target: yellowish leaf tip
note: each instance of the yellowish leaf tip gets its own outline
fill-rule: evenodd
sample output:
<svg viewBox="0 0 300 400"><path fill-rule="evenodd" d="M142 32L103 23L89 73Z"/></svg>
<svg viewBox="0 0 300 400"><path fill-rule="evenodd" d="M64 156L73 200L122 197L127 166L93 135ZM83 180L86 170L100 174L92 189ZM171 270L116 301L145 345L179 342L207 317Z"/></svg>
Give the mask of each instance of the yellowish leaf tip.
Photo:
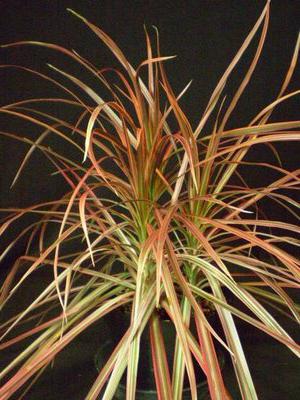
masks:
<svg viewBox="0 0 300 400"><path fill-rule="evenodd" d="M68 13L69 12L78 18L84 21L85 22L87 22L86 18L85 18L78 13L73 10L74 9L68 8L67 9Z"/></svg>

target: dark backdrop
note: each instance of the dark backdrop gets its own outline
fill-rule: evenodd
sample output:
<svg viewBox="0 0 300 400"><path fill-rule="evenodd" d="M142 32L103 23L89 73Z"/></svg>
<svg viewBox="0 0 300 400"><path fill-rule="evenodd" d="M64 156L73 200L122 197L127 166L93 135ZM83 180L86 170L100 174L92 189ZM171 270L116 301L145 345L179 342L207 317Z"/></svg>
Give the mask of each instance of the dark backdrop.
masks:
<svg viewBox="0 0 300 400"><path fill-rule="evenodd" d="M116 65L112 55L82 23L67 12L66 7L73 8L107 32L119 44L134 66L145 57L144 23L151 32L151 25L157 26L160 32L162 51L164 55L178 55L177 60L168 63L167 68L171 82L177 91L181 90L189 80L193 78L193 83L183 102L183 106L195 126L219 78L235 54L265 5L265 1L241 0L159 1L73 0L0 0L1 44L21 40L34 40L52 42L74 49L100 67ZM238 126L246 123L263 107L270 103L277 94L290 61L298 32L299 0L272 0L269 31L263 54L253 78L232 117L231 124ZM53 170L42 154L35 153L16 186L10 189L10 184L27 149L25 145L8 139L0 138L1 188L0 207L23 206L49 199L54 199L64 192L62 180L48 175ZM0 72L1 105L21 99L55 93L52 88L26 73L2 68ZM34 47L0 49L0 64L19 64L49 72L45 63L49 62L77 74L81 72L62 55L58 55L52 51ZM0 115L0 129L17 133L21 135L35 137L39 132L30 124ZM229 96L237 86L255 50L256 40L234 73L226 91ZM277 147L285 159L285 168L296 169L299 157L296 145L282 143ZM298 119L299 106L295 99L278 108L272 120ZM252 158L274 159L265 147L257 148ZM2 240L2 246L7 244L23 224L18 224ZM259 170L247 177L254 186L258 181ZM295 90L299 72L294 78L289 90ZM21 243L12 256L16 257L22 249ZM50 71L50 75L59 79L58 75ZM274 208L273 214L282 212ZM69 112L61 109L62 115Z"/></svg>
<svg viewBox="0 0 300 400"><path fill-rule="evenodd" d="M116 64L113 57L83 24L67 13L66 8L71 7L99 26L116 40L133 64L137 65L145 56L143 23L151 30L151 25L156 25L160 32L163 55L178 55L176 60L168 63L167 68L171 82L178 92L191 78L194 82L182 103L194 126L199 118L218 80L254 24L265 4L263 0L132 1L94 0L0 0L0 44L21 40L49 41L75 49L100 67ZM277 94L291 58L299 27L299 0L272 0L271 15L268 35L263 54L253 78L232 117L231 125L243 125L274 99ZM26 145L0 137L0 163L1 171L0 194L0 207L24 206L56 198L64 192L63 182L57 177L51 177L52 167L39 152L35 153L16 186L9 188L18 167L27 150ZM296 359L281 346L277 346L270 340L263 346L259 346L266 336L258 336L248 326L244 330L243 337L261 399L295 399L299 388ZM95 337L86 339L84 335L56 363L56 368L27 399L82 398L87 392L87 387L95 378L93 359ZM5 104L22 99L54 94L53 88L22 72L0 68L0 102ZM24 47L25 48L0 49L0 64L20 64L48 72L46 65L47 61L75 73L81 73L73 64L66 61L65 57L40 48ZM23 136L36 137L39 132L30 124L0 116L0 130L15 132ZM299 166L299 149L295 144L281 143L278 148L285 161L284 167L292 170ZM256 40L233 74L226 91L229 96L237 86L255 50ZM299 101L293 100L278 108L272 120L299 119ZM1 251L29 220L24 220L11 228L10 232L0 239ZM274 161L272 154L264 147L259 147L250 157ZM10 266L13 259L23 251L21 242L10 256L6 258L2 271ZM257 170L247 177L250 184L257 185L262 172ZM275 207L267 211L275 217L283 219L282 210ZM290 86L289 91L295 90L299 81L299 71ZM70 110L54 110L68 119ZM78 352L82 355L83 361L78 359ZM59 78L55 73L50 72L51 76ZM226 368L226 373L230 375L230 368Z"/></svg>

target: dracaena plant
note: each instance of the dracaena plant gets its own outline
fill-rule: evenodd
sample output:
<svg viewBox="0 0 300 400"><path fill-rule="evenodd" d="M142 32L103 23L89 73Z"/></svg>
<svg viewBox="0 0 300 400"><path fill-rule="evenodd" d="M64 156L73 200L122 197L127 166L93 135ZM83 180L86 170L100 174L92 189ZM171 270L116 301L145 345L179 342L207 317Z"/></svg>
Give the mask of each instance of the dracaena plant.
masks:
<svg viewBox="0 0 300 400"><path fill-rule="evenodd" d="M43 152L67 183L67 191L60 199L26 208L8 210L1 227L2 234L27 213L39 217L15 238L3 253L2 257L24 236L29 237L26 252L10 269L1 287L1 308L22 290L22 283L33 278L38 268L53 270L53 278L33 302L1 324L1 350L27 339L33 339L1 372L0 399L9 399L15 392L26 391L61 351L75 338L103 317L119 308L131 310L130 324L87 394L85 399L112 399L123 374L127 373L126 396L128 400L136 398L141 333L148 327L158 399L182 399L185 373L188 378L192 400L197 398L197 382L194 371L195 359L205 373L211 399L230 399L215 346L220 347L230 355L242 399L258 399L236 324L237 318L245 321L283 344L299 357L299 346L275 318L267 304L299 321L299 308L290 295L299 285L299 262L289 249L298 245L296 224L281 221L279 217L289 212L297 221L297 204L292 195L299 187L299 171L288 171L279 163L251 162L245 157L254 146L265 144L277 155L274 143L300 140L300 121L268 122L275 107L300 91L289 92L288 87L296 65L300 43L298 39L287 73L276 99L261 111L255 110L251 121L244 127L227 128L228 122L255 69L265 42L269 17L269 2L214 90L196 127L192 126L179 103L187 87L175 94L163 67L170 57L161 56L157 31L152 39L146 31L147 58L134 68L114 41L98 27L72 11L112 52L120 64L120 68L100 69L76 52L54 44L38 42L17 42L3 47L27 45L40 46L62 53L103 85L107 98L84 82L84 78L50 65L52 76L23 67L18 67L55 85L60 94L55 98L28 99L1 107L0 113L36 124L41 133L35 142L9 131L2 134L27 143L30 147L16 176L16 182L34 150ZM259 38L253 59L234 95L225 101L224 86L252 40L258 34ZM279 177L267 186L249 187L239 171L245 166L278 172ZM164 310L176 332L173 365L168 365L159 309ZM51 102L81 111L73 122L48 113L35 106ZM49 136L57 136L77 151L84 163L77 162L46 144ZM261 209L261 201L267 199L280 205L284 211L276 220L267 219ZM204 301L213 309L221 327L217 330L205 312ZM83 245L82 250L65 250L65 244L80 241ZM54 239L51 233L56 225L58 232ZM197 330L190 329L193 319ZM38 254L33 248L38 241Z"/></svg>

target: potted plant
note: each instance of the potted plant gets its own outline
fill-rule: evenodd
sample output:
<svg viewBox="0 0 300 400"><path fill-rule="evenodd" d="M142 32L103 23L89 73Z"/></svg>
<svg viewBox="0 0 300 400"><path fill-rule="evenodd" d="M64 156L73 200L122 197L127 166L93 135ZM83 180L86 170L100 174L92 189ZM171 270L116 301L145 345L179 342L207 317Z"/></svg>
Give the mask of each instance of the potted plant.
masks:
<svg viewBox="0 0 300 400"><path fill-rule="evenodd" d="M54 84L60 92L57 98L24 100L1 107L1 113L35 124L42 131L36 141L6 132L1 134L27 143L30 147L16 177L16 182L34 150L42 151L69 186L65 195L57 200L22 209L12 209L2 220L1 235L27 213L40 217L20 233L3 252L2 259L24 235L28 237L26 252L10 269L1 287L1 309L5 309L13 298L22 292L22 285L42 271L53 271L52 279L45 280L43 290L0 326L2 349L26 343L20 352L1 372L0 399L6 399L28 389L70 342L103 318L118 312L129 317L124 333L101 367L97 377L85 399L113 399L123 375L126 380L126 399L142 398L137 383L140 356L145 350L143 335L147 334L156 389L155 394L159 399L181 399L186 390L184 382L186 377L190 399L198 399L196 364L202 370L206 378L209 395L212 399L230 399L217 348L229 355L243 399L258 399L235 321L242 320L282 343L299 357L299 346L271 313L272 306L299 322L299 307L293 300L293 289L299 287L299 262L290 250L299 245L296 235L299 230L295 224L266 218L261 207L262 200L276 201L296 219L297 204L290 193L299 186L299 171L289 171L279 164L247 161L248 150L265 143L277 154L274 143L300 140L300 121L268 122L277 105L300 93L287 90L294 71L299 51L299 38L284 81L276 99L253 117L247 126L227 129L228 121L255 69L266 37L269 15L269 2L217 85L197 126L193 129L179 102L188 87L174 94L163 65L172 57L161 55L158 33L152 41L146 30L147 58L135 69L114 41L99 28L71 10L113 53L122 67L100 70L77 52L50 43L20 42L1 46L8 47L25 45L42 46L68 57L104 86L105 98L80 78L54 66L48 65L63 81L23 67L26 71ZM260 36L253 59L237 91L229 101L224 96L224 88L234 68L260 29ZM249 187L239 171L245 166L278 172L279 178L262 187ZM61 119L38 106L54 101L61 107L75 108L79 111L76 120ZM81 155L85 163L80 163L46 144L50 136L57 136ZM170 346L163 327L166 322L174 333L174 345Z"/></svg>

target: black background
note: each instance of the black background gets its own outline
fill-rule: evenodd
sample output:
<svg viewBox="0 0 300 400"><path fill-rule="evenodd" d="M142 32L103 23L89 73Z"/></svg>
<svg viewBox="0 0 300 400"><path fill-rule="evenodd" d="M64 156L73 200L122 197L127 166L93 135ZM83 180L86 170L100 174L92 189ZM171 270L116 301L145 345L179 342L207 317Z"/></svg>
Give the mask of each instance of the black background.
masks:
<svg viewBox="0 0 300 400"><path fill-rule="evenodd" d="M182 105L193 125L196 125L218 80L234 56L263 9L265 2L248 0L186 1L139 1L51 0L35 1L1 0L0 5L1 43L8 43L20 40L34 40L56 43L77 51L99 67L116 66L116 61L110 52L82 22L66 11L67 7L72 8L103 29L117 42L132 64L136 67L146 56L143 24L153 36L152 24L160 30L162 55L177 55L176 59L168 62L166 66L171 83L177 93L193 78L192 85L182 101ZM264 107L275 99L290 62L299 29L299 1L272 0L271 4L270 25L262 56L252 79L233 114L228 126L237 127L245 125ZM57 198L64 193L64 184L61 178L50 176L53 168L40 152L35 152L16 185L10 190L10 185L28 148L25 144L0 136L0 165L1 169L0 196L0 207L25 206ZM68 84L66 80L48 68L46 62L79 76L89 84L89 77L63 55L50 50L37 47L24 46L19 48L0 49L0 63L21 65L36 69ZM14 69L0 68L1 105L26 98L53 96L59 94L55 88L31 75ZM0 129L33 139L41 133L34 125L0 114ZM229 99L238 86L256 48L258 35L236 68L224 90ZM286 168L292 170L298 167L300 149L296 143L281 143L277 147ZM271 121L299 119L299 99L295 98L277 107ZM245 173L246 181L252 186L265 184L278 177L271 173L264 173L258 168ZM274 162L274 156L265 146L259 146L249 154L251 160ZM4 247L26 223L25 219L14 226L1 240ZM276 220L282 217L282 210L273 204L267 213ZM289 92L298 89L299 77L299 67L288 89ZM62 108L52 110L67 119L73 119L70 110ZM66 145L60 142L56 144L63 153L76 157ZM14 258L21 253L21 245L15 249Z"/></svg>
<svg viewBox="0 0 300 400"><path fill-rule="evenodd" d="M193 125L196 125L218 80L234 56L263 9L266 1L240 0L163 1L53 0L36 1L0 0L1 44L22 40L34 40L55 43L77 51L99 67L118 66L112 54L82 22L67 12L68 7L73 9L100 27L117 42L132 64L136 67L146 56L143 24L153 36L152 24L160 30L162 55L177 55L176 59L165 63L170 80L177 93L193 78L192 85L182 101L182 105ZM264 107L276 97L290 62L299 29L299 1L273 0L271 4L270 25L263 53L253 77L233 114L228 126L237 127L245 125ZM0 207L25 206L57 198L64 193L64 184L61 178L50 176L53 168L40 152L35 152L16 185L10 190L11 183L28 147L20 142L0 137L0 165L1 169L0 196ZM21 65L36 69L68 84L66 80L48 68L45 63L50 63L80 77L89 83L89 77L63 55L50 50L37 47L26 46L0 50L0 63ZM12 69L1 68L0 73L1 105L22 99L57 95L57 89L27 73ZM0 114L0 129L33 139L42 132L29 123ZM255 51L258 39L258 34L226 85L225 93L229 99L238 86ZM298 168L299 148L295 143L281 143L277 147L284 161L284 167L291 170ZM299 101L295 98L277 108L271 121L299 119ZM253 170L245 175L248 182L251 186L265 184L277 177L269 173L263 175L259 169ZM250 159L274 162L274 157L263 145L250 152ZM14 226L2 239L3 246L27 223L25 219ZM299 81L299 68L287 91L297 90ZM72 119L69 109L52 110L63 118ZM273 205L269 215L277 219L282 210ZM70 154L70 150L64 143L55 143L66 154ZM15 258L22 250L21 242L10 257ZM8 257L6 265L11 264Z"/></svg>
<svg viewBox="0 0 300 400"><path fill-rule="evenodd" d="M254 0L146 1L44 0L0 0L0 10L1 44L21 40L34 40L52 42L74 49L100 67L116 65L114 58L106 48L82 23L67 12L66 7L72 8L103 29L117 42L133 65L137 66L146 56L143 23L151 30L151 25L159 28L163 55L178 55L176 59L168 63L167 70L173 86L178 93L192 78L193 83L182 104L193 125L197 123L218 80L234 56L265 5L265 1ZM290 62L299 29L299 0L272 0L271 5L270 25L264 51L253 78L234 113L229 126L241 126L245 124L276 97ZM0 207L24 206L59 197L65 191L61 179L49 176L53 169L40 153L35 153L16 186L10 190L10 185L27 149L25 145L0 137L0 165L1 169L0 196ZM61 78L46 67L47 61L79 75L81 71L64 57L52 51L34 47L0 49L0 64L20 64L46 72L56 78ZM54 89L25 73L12 70L0 69L0 100L2 105L25 98L54 94ZM0 116L0 129L17 133L22 136L36 137L39 132L30 124ZM237 87L254 53L257 40L255 40L235 70L225 92L229 97ZM299 163L299 147L294 143L281 143L278 149L284 160L284 166L291 170L297 168ZM274 114L272 121L299 119L299 101L294 99L279 107ZM274 161L273 155L264 147L260 147L251 155L252 159ZM27 221L15 225L2 240L2 249ZM257 185L263 173L258 169L246 177L250 184ZM277 219L285 218L281 210L275 207L268 212ZM296 90L299 85L299 68L288 91ZM11 256L6 259L5 268L22 250L21 243ZM71 117L68 110L57 110L67 118ZM263 177L267 182L276 176ZM275 390L269 399L274 399ZM261 381L261 391L265 384ZM282 391L278 398L282 398Z"/></svg>

